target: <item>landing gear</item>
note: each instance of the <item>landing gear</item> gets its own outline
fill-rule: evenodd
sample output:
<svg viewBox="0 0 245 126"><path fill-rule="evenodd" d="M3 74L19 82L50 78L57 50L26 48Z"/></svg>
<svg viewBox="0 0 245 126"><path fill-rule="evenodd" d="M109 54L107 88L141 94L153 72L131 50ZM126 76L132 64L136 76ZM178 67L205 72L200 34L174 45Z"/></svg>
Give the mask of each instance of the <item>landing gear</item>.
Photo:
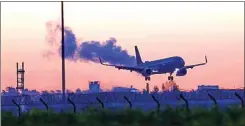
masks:
<svg viewBox="0 0 245 126"><path fill-rule="evenodd" d="M174 73L172 72L171 72L169 77L168 75L168 80L170 81L174 81L172 80L174 79L172 75Z"/></svg>
<svg viewBox="0 0 245 126"><path fill-rule="evenodd" d="M168 78L169 81L173 81L174 79L173 75L172 77L173 72L172 71L168 77Z"/></svg>
<svg viewBox="0 0 245 126"><path fill-rule="evenodd" d="M145 77L145 81L150 81L151 78L149 77Z"/></svg>
<svg viewBox="0 0 245 126"><path fill-rule="evenodd" d="M174 81L172 80L174 79L173 76L168 76L168 80Z"/></svg>

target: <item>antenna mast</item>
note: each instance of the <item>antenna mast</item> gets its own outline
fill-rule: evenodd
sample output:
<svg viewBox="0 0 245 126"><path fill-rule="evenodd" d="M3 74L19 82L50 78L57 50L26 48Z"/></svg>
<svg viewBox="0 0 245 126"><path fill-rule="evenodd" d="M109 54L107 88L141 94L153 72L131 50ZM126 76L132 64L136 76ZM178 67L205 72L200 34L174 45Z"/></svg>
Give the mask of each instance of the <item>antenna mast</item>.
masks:
<svg viewBox="0 0 245 126"><path fill-rule="evenodd" d="M16 87L17 91L20 89L22 89L23 91L24 87L24 72L25 74L24 66L24 62L22 62L22 66L23 67L19 68L18 63L17 61L16 65L17 69L17 86Z"/></svg>

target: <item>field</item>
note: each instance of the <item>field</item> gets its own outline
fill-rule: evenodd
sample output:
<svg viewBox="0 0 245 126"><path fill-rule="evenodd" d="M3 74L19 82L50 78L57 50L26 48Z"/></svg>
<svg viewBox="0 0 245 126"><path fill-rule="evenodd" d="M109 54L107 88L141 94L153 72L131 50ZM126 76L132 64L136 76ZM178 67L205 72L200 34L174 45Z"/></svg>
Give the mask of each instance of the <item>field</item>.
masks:
<svg viewBox="0 0 245 126"><path fill-rule="evenodd" d="M73 114L72 112L68 113L61 113L49 112L37 110L32 110L24 114L20 115L20 117L14 116L9 112L2 112L2 125L5 126L67 126L245 126L245 110L239 107L234 107L223 110L216 107L209 109L191 109L191 111L188 111L182 108L174 108L168 107L164 110L159 112L155 111L144 112L140 110L130 110L132 109L124 110L113 111L102 109L97 110L95 109L90 109L85 112Z"/></svg>

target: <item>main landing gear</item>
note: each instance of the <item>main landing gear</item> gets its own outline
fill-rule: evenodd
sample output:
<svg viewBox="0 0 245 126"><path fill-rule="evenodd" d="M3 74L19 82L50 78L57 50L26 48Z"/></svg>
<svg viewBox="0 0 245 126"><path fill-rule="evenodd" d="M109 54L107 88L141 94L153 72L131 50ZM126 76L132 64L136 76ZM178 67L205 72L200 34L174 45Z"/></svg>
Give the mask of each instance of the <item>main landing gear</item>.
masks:
<svg viewBox="0 0 245 126"><path fill-rule="evenodd" d="M174 81L172 80L174 79L173 76L168 76L168 80Z"/></svg>
<svg viewBox="0 0 245 126"><path fill-rule="evenodd" d="M170 76L168 76L168 80L173 81L174 77L171 75L174 73L170 73Z"/></svg>
<svg viewBox="0 0 245 126"><path fill-rule="evenodd" d="M149 77L145 77L145 81L150 81L151 78Z"/></svg>

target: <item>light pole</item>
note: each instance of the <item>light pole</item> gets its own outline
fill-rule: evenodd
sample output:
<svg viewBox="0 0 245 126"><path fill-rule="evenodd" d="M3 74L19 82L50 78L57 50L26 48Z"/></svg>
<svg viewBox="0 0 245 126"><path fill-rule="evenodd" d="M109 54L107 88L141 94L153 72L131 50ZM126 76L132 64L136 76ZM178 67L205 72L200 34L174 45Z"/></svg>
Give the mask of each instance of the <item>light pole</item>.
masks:
<svg viewBox="0 0 245 126"><path fill-rule="evenodd" d="M64 38L64 12L63 1L61 1L61 27L62 41L61 45L62 47L62 87L63 99L65 102L65 87L66 89L65 85L66 87L65 82L65 53Z"/></svg>

